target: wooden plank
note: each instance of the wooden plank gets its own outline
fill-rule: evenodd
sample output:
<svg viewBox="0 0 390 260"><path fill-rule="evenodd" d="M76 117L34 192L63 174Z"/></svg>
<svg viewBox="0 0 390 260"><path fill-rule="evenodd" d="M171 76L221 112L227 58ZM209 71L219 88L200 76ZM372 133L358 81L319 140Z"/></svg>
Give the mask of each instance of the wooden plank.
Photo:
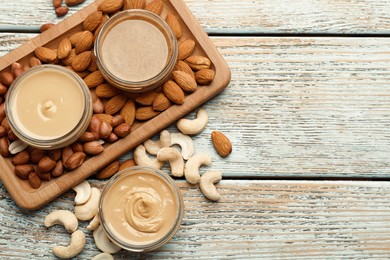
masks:
<svg viewBox="0 0 390 260"><path fill-rule="evenodd" d="M224 180L217 186L223 197L219 203L208 202L196 187L190 187L183 182L177 182L183 194L186 208L185 215L181 228L170 243L153 253L132 255L123 251L114 256L119 259L173 259L224 259L228 258L241 259L338 259L346 258L361 259L388 259L390 255L390 185L386 182L276 181L252 181ZM55 245L67 245L70 236L60 225L47 229L43 226L44 217L53 210L62 209L73 210L74 193L70 191L39 211L26 212L16 207L2 185L0 185L0 217L2 225L0 232L0 258L14 259L19 258L53 258L51 248ZM89 259L99 253L94 244L91 233L85 229L88 223L80 221L79 228L87 235L87 246L78 259ZM101 182L94 181L93 185L102 186Z"/></svg>
<svg viewBox="0 0 390 260"><path fill-rule="evenodd" d="M388 178L390 171L390 132L389 128L390 116L390 93L387 87L390 77L390 60L387 55L390 51L390 38L266 38L213 38L214 43L227 61L232 71L232 79L228 88L221 94L204 105L209 114L209 125L203 132L194 138L196 150L209 152L213 157L213 168L221 169L227 177L283 177ZM224 131L234 144L233 152L227 159L221 159L212 148L210 135L213 130ZM11 34L2 34L0 38L0 55L24 41L27 35ZM177 131L173 125L170 131Z"/></svg>
<svg viewBox="0 0 390 260"><path fill-rule="evenodd" d="M386 0L359 0L355 1L307 0L281 1L259 0L255 1L249 0L240 1L222 0L209 1L205 0L184 0L188 6L203 27L210 33L260 33L264 34L277 33L313 33L320 34L324 33L339 34L386 34L390 32L390 21L387 16L390 9L390 2ZM8 28L12 25L16 25L25 30L32 26L36 31L42 23L57 22L62 18L57 18L50 1L46 0L21 0L17 1L3 0L0 4L0 28ZM70 13L73 13L94 0L86 0L84 4L70 8Z"/></svg>

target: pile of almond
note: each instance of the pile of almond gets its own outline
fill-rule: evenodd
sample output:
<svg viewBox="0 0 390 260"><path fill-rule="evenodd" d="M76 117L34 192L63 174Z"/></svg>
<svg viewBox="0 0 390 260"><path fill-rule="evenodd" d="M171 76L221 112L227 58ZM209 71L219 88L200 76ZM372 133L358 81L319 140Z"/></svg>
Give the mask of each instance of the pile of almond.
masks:
<svg viewBox="0 0 390 260"><path fill-rule="evenodd" d="M0 154L4 157L10 157L9 145L18 139L10 129L4 110L4 98L8 88L18 76L31 67L45 63L62 65L78 74L90 89L93 99L93 109L94 113L87 131L73 144L61 149L46 151L30 147L13 155L12 162L15 166L15 174L22 179L28 180L32 188L39 188L43 181L48 181L82 165L85 160L104 151L104 143L113 143L129 134L134 123L148 120L156 116L173 105L180 105L184 103L187 95L196 91L199 85L208 85L214 80L214 72L211 68L212 64L208 58L192 54L197 45L193 39L182 37L182 29L178 18L172 13L168 12L165 19L172 29L178 39L179 44L177 64L169 80L153 91L136 95L123 92L106 82L101 72L98 70L95 57L93 53L94 41L103 25L111 15L122 10L136 8L148 10L159 15L163 13L164 5L161 0L155 0L148 2L144 0L103 0L96 11L87 16L82 25L83 30L61 40L56 49L41 47L35 49L35 56L31 57L28 64L14 63L9 70L1 72L0 77ZM134 162L130 160L120 165L119 161L115 161L96 175L99 178L108 178L124 167L133 166Z"/></svg>

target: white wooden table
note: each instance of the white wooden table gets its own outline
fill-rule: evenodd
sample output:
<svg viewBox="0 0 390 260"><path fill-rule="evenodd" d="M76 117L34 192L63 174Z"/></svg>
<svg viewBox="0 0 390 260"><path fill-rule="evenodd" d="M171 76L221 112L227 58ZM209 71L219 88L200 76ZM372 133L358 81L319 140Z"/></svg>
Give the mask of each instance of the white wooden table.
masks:
<svg viewBox="0 0 390 260"><path fill-rule="evenodd" d="M198 189L187 185L184 181L177 181L184 196L186 211L182 227L170 243L153 253L135 255L123 252L114 256L119 259L144 258L219 259L233 258L251 259L390 259L390 253L390 61L390 1L380 0L331 1L327 0L276 1L270 0L241 1L217 0L186 0L187 5L208 33L230 66L233 78L226 90L203 106L209 112L209 124L205 131L194 138L198 150L208 151L213 157L212 169L222 169L225 178L218 186L224 196L219 203L212 203L203 198ZM44 216L55 209L73 209L73 192L68 192L40 210L28 212L17 207L2 184L0 186L0 259L52 259L51 247L56 244L67 245L69 237L60 226L47 230L43 225ZM62 20L56 18L50 0L0 0L0 57L36 35L41 24ZM214 129L227 133L233 144L233 153L226 159L219 158L210 144L210 134ZM92 235L85 230L87 223L81 223L81 228L87 233L88 244L78 259L89 259L100 252L93 243ZM87 0L83 5L71 8L70 14L93 1ZM93 180L95 186L105 183Z"/></svg>

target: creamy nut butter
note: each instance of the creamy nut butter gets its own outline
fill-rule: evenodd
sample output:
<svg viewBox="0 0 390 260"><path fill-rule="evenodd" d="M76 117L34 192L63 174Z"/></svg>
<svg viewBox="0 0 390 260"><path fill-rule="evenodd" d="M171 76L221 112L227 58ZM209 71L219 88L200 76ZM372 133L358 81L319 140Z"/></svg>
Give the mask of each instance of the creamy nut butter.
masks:
<svg viewBox="0 0 390 260"><path fill-rule="evenodd" d="M177 60L177 41L171 29L161 17L151 12L144 10L134 9L121 12L110 18L103 26L96 40L94 49L98 65L105 78L112 84L117 87L130 92L142 92L147 91L161 85L169 76Z"/></svg>
<svg viewBox="0 0 390 260"><path fill-rule="evenodd" d="M91 98L88 89L80 78L75 74L60 66L52 65L44 65L32 68L17 78L11 86L7 97L6 106L7 115L12 129L19 138L29 144L41 148L54 149L68 144L76 140L86 128L92 114L91 105Z"/></svg>
<svg viewBox="0 0 390 260"><path fill-rule="evenodd" d="M125 170L114 176L104 188L100 202L99 211L102 224L109 238L115 243L125 249L132 251L149 251L159 247L170 240L180 225L183 214L183 204L180 192L176 187L172 179L164 173L156 169L145 167L135 167Z"/></svg>

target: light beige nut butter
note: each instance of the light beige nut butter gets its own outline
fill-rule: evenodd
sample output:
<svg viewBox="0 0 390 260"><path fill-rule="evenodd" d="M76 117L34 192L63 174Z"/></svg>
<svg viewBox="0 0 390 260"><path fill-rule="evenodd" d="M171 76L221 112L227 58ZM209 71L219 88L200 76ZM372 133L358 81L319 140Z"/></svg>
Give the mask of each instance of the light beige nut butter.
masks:
<svg viewBox="0 0 390 260"><path fill-rule="evenodd" d="M21 140L33 146L44 149L52 149L64 146L76 140L87 127L92 114L90 93L82 80L74 73L60 66L54 65L41 65L43 66L33 67L16 79L11 86L6 99L6 110L11 129Z"/></svg>
<svg viewBox="0 0 390 260"><path fill-rule="evenodd" d="M102 28L96 40L94 49L98 65L100 70L108 81L115 86L129 92L142 92L147 91L161 85L169 76L176 62L177 56L177 41L171 29L161 17L148 11L142 10L127 10L117 14L109 19Z"/></svg>
<svg viewBox="0 0 390 260"><path fill-rule="evenodd" d="M174 181L165 173L156 169L145 167L133 167L120 172L107 183L102 193L99 207L99 211L101 222L106 233L111 240L123 248L132 251L149 251L159 247L169 241L179 227L183 216L183 203L180 192L175 185Z"/></svg>

